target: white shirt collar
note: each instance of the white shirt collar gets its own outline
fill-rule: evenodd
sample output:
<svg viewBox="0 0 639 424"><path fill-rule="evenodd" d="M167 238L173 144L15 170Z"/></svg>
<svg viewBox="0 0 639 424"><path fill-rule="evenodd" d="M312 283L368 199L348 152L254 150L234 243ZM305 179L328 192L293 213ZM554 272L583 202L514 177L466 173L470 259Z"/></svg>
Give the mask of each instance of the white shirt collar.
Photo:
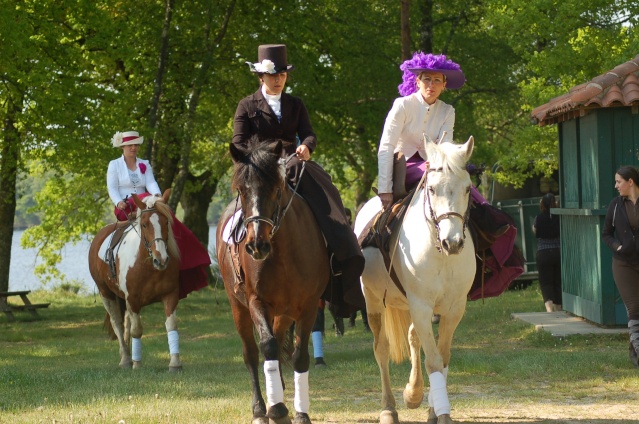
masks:
<svg viewBox="0 0 639 424"><path fill-rule="evenodd" d="M264 97L267 102L275 114L281 119L281 93L274 95L267 94L266 91L265 85L262 85L261 90Z"/></svg>

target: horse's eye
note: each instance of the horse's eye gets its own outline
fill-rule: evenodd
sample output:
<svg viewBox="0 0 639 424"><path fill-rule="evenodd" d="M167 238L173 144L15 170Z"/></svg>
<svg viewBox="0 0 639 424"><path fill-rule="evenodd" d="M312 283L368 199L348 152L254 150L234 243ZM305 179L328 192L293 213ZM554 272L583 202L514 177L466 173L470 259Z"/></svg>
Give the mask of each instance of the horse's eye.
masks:
<svg viewBox="0 0 639 424"><path fill-rule="evenodd" d="M433 195L435 194L435 191L433 187L431 186L429 186L428 189L429 193Z"/></svg>

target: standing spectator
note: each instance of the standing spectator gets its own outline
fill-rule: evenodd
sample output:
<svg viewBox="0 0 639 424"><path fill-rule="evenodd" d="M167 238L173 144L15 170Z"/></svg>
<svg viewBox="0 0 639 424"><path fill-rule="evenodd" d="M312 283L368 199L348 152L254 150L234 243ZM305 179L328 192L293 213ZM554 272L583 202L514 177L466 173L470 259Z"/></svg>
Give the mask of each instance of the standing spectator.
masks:
<svg viewBox="0 0 639 424"><path fill-rule="evenodd" d="M639 367L638 359L639 349L639 239L638 235L639 229L639 171L633 166L621 166L615 174L615 187L619 192L619 196L615 197L610 204L605 219L602 234L602 240L613 251L612 266L613 278L626 308L628 317L628 325L630 337L629 350L630 359L635 367Z"/></svg>
<svg viewBox="0 0 639 424"><path fill-rule="evenodd" d="M554 216L550 213L550 209L558 207L555 196L551 193L547 193L542 198L540 202L540 207L541 213L535 217L533 226L533 230L537 238L537 249L536 260L539 273L539 279L541 291L547 312L562 311L561 261L560 240L560 216Z"/></svg>

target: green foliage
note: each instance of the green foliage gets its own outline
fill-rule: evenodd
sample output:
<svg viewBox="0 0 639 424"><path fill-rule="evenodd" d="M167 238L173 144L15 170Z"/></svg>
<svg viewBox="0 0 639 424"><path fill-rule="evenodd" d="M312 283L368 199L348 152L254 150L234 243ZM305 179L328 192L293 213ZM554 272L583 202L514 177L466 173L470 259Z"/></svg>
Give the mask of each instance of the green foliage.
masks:
<svg viewBox="0 0 639 424"><path fill-rule="evenodd" d="M161 87L156 87L166 1L0 0L0 58L0 104L22 104L16 125L22 140L18 171L30 174L20 180L18 191L18 226L40 225L26 232L25 243L38 247L52 276L61 245L93 232L110 215L104 180L108 161L121 154L109 144L114 131L139 130L147 139L140 155L151 160L162 189L172 187L181 171L200 179L184 186L192 194L208 184L217 190L207 213L211 223L233 195L228 188L229 157L227 153L237 101L259 88L257 78L247 70L246 61L256 61L258 44L286 42L294 70L289 76L288 91L304 99L320 142L313 158L330 173L343 196L345 205L352 209L371 197L377 174L377 147L387 112L396 96L401 77L400 1L287 0L270 4L249 0L175 2L168 30L169 48ZM549 174L558 167L556 127L540 128L530 125L530 111L571 88L634 57L639 49L637 30L639 4L629 0L517 0L429 2L410 1L410 49L445 53L462 66L468 81L462 89L446 91L441 98L456 107L455 141L465 142L471 134L476 140L473 163L491 165L499 163L501 171L493 175L499 182L519 186L532 174ZM150 114L156 88L161 88L156 126L151 129ZM144 152L152 145L149 158ZM4 122L6 109L0 110Z"/></svg>

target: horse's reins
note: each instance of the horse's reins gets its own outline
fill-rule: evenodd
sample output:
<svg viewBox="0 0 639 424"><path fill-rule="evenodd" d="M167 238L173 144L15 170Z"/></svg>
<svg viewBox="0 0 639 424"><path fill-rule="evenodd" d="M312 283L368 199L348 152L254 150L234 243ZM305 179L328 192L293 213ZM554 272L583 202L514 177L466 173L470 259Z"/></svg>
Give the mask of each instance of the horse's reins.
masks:
<svg viewBox="0 0 639 424"><path fill-rule="evenodd" d="M425 183L427 176L430 172L442 172L444 168L430 169L423 174L409 202L406 210L401 219L399 227L400 229L403 224L403 222L412 204L413 200L420 188L424 190L426 193L424 200L424 213L426 216L426 201L427 199L430 212L430 216L434 224L436 231L436 247L439 252L442 253L441 243L439 239L440 230L439 227L439 223L444 219L449 219L453 217L458 217L462 219L463 227L463 232L464 240L466 237L466 232L465 232L468 222L471 201L471 197L469 193L469 202L464 216L454 211L444 213L438 216L435 214L431 204L430 195L425 185ZM390 276L393 265L394 256L399 240L398 236L393 244L393 248L391 253L389 266L387 270ZM427 140L428 138L426 134L424 134L424 142L433 142ZM447 131L443 131L441 139L445 137Z"/></svg>
<svg viewBox="0 0 639 424"><path fill-rule="evenodd" d="M296 194L301 181L301 179L305 170L306 161L302 161L302 169L292 194L286 206L282 210L281 208L282 188L278 189L278 194L277 207L273 215L273 219L259 215L255 215L245 218L243 222L245 227L252 222L259 221L264 222L272 226L271 231L269 234L269 238L273 237L280 227L283 220L286 214L289 209ZM284 163L287 163L297 154L293 153L284 160Z"/></svg>
<svg viewBox="0 0 639 424"><path fill-rule="evenodd" d="M433 211L429 190L424 186L423 188L426 195L424 198L424 214L426 214L426 204L428 201L428 207L431 219L436 230L436 234L435 241L437 250L442 254L442 248L440 238L440 231L439 224L442 220L457 217L462 220L463 228L463 238L466 239L466 227L467 229L471 201L471 197L469 192L469 199L465 214L462 216L460 213L452 211L438 215ZM444 168L438 168L427 171L430 172L442 172Z"/></svg>
<svg viewBox="0 0 639 424"><path fill-rule="evenodd" d="M130 226L136 233L144 243L144 245L149 255L149 258L152 258L153 254L151 247L152 244L159 240L164 242L167 247L167 255L170 256L168 252L168 245L167 241L162 238L156 238L149 242L143 233L139 232L137 226L136 228L137 217L134 219L131 218L131 213L127 213L127 218ZM141 210L140 215L143 213L158 211L154 206L153 208L143 209ZM125 200L126 205L131 209L129 204L126 202L127 196ZM115 225L117 228L117 221Z"/></svg>

